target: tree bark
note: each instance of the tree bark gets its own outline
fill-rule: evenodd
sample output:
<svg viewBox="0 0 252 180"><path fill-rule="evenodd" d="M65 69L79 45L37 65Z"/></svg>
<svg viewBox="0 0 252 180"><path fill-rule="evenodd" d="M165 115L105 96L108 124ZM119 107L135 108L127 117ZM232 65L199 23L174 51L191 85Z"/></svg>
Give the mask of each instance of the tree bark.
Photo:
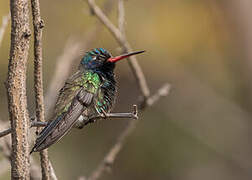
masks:
<svg viewBox="0 0 252 180"><path fill-rule="evenodd" d="M12 141L11 164L11 179L29 179L29 163L28 138L29 120L27 108L26 85L26 76L28 53L29 49L30 35L31 35L29 25L29 15L28 0L10 0L11 20L11 43L9 59L8 74L6 84L8 100L9 115L11 123L12 133Z"/></svg>

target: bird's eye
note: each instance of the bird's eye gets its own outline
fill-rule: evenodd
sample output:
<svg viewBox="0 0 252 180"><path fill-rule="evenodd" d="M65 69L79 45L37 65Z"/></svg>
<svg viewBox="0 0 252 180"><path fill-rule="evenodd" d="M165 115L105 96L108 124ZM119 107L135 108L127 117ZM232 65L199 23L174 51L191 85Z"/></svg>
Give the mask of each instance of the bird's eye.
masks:
<svg viewBox="0 0 252 180"><path fill-rule="evenodd" d="M106 58L102 55L98 55L100 56L96 56L96 59L102 61L104 61Z"/></svg>

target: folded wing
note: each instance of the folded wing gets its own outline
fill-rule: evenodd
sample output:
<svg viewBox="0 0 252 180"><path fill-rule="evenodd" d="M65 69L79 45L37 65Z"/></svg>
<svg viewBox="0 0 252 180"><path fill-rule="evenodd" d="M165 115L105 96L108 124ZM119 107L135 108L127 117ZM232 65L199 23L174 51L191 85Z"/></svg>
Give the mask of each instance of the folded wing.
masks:
<svg viewBox="0 0 252 180"><path fill-rule="evenodd" d="M90 92L82 86L81 87L78 81L79 77L84 74L76 74L71 77L76 81L69 79L61 90L56 104L55 111L53 118L49 121L47 126L43 129L38 137L34 146L31 153L35 151L40 151L48 147L56 142L62 138L68 132L78 119L85 109L89 107L92 103L93 98L95 93Z"/></svg>

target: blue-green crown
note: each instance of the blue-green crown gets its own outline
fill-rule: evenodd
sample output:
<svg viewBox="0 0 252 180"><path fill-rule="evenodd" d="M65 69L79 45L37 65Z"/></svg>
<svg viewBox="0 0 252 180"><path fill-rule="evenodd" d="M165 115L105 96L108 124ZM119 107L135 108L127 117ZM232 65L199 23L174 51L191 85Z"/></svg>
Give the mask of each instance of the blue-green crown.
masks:
<svg viewBox="0 0 252 180"><path fill-rule="evenodd" d="M107 59L111 57L110 53L106 50L103 48L96 48L90 51L86 52L85 56L82 58L81 63L83 65L88 68L94 68L101 65L105 62L106 62Z"/></svg>

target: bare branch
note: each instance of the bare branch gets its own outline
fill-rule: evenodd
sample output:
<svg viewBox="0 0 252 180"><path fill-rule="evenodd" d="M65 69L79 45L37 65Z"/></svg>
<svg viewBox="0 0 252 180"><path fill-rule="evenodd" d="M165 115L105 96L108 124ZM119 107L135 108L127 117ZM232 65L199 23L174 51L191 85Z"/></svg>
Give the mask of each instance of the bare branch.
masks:
<svg viewBox="0 0 252 180"><path fill-rule="evenodd" d="M125 25L124 27L125 23L125 13L124 4L124 0L118 0L118 25L119 31L123 34L121 35L125 36Z"/></svg>
<svg viewBox="0 0 252 180"><path fill-rule="evenodd" d="M43 89L43 84L42 65L42 28L44 27L44 23L40 16L40 13L39 0L31 0L32 6L33 23L34 31L34 87L36 102L36 115L37 121L44 121L44 108Z"/></svg>
<svg viewBox="0 0 252 180"><path fill-rule="evenodd" d="M114 145L105 156L101 163L98 166L93 172L89 178L87 179L90 180L96 180L102 175L104 171L109 170L113 163L114 163L115 159L125 143L125 141L129 135L133 132L137 125L139 121L137 121L131 120L124 131L120 134L115 144ZM148 107L154 105L160 98L169 94L170 86L167 84L166 84L157 91L157 93L156 93L147 99L147 102L149 102ZM147 107L146 105L142 110L144 110L144 108Z"/></svg>
<svg viewBox="0 0 252 180"><path fill-rule="evenodd" d="M90 180L97 180L103 173L104 172L110 170L110 168L114 162L117 155L120 151L122 148L127 137L132 133L139 121L135 121L134 120L130 121L126 128L119 136L115 144L114 145L105 156L101 163L98 166L93 172L89 178L87 179Z"/></svg>
<svg viewBox="0 0 252 180"><path fill-rule="evenodd" d="M55 171L51 163L51 161L49 161L50 175L50 179L53 180L58 180L57 176L56 175Z"/></svg>
<svg viewBox="0 0 252 180"><path fill-rule="evenodd" d="M85 176L81 176L77 179L80 180L87 180Z"/></svg>
<svg viewBox="0 0 252 180"><path fill-rule="evenodd" d="M162 97L168 96L169 92L171 88L171 85L167 83L163 85L155 94L150 97L145 101L144 100L141 102L140 103L140 110L144 110L145 107L151 106L155 103Z"/></svg>
<svg viewBox="0 0 252 180"><path fill-rule="evenodd" d="M29 127L45 127L47 124L47 122L33 121L32 123L31 121L31 126Z"/></svg>
<svg viewBox="0 0 252 180"><path fill-rule="evenodd" d="M0 47L3 39L4 33L8 24L8 22L10 18L10 14L3 16L2 19L2 26L0 28Z"/></svg>
<svg viewBox="0 0 252 180"><path fill-rule="evenodd" d="M47 125L47 122L43 122L33 121L32 123L31 121L31 126L29 127L43 127ZM1 132L0 133L0 138L5 136L11 133L12 132L11 128L9 128Z"/></svg>
<svg viewBox="0 0 252 180"><path fill-rule="evenodd" d="M30 34L31 36L29 25L29 13L28 0L10 0L11 18L11 43L9 59L8 77L7 78L6 84L8 100L8 108L12 131L12 142L11 165L11 175L12 179L29 179L29 146L28 141L29 119L27 107L26 84L26 77L27 63L29 50Z"/></svg>
<svg viewBox="0 0 252 180"><path fill-rule="evenodd" d="M138 119L138 114L137 105L133 105L133 111L129 113L106 113L105 110L102 114L96 115L94 115L90 117L86 118L83 116L80 117L78 122L74 126L80 129L81 129L88 124L96 122L99 120L116 119L120 118L118 119L122 120L121 119Z"/></svg>
<svg viewBox="0 0 252 180"><path fill-rule="evenodd" d="M32 10L33 21L34 35L34 86L36 105L36 117L37 121L45 122L45 119L43 92L43 84L42 55L42 28L44 27L44 23L42 19L41 18L40 11L40 7L39 0L31 0ZM42 179L45 180L49 180L50 178L50 169L49 165L48 152L47 150L44 150L40 152L40 156L42 175Z"/></svg>
<svg viewBox="0 0 252 180"><path fill-rule="evenodd" d="M11 133L12 129L11 131L11 128L8 129L1 132L0 133L0 137L3 137Z"/></svg>

